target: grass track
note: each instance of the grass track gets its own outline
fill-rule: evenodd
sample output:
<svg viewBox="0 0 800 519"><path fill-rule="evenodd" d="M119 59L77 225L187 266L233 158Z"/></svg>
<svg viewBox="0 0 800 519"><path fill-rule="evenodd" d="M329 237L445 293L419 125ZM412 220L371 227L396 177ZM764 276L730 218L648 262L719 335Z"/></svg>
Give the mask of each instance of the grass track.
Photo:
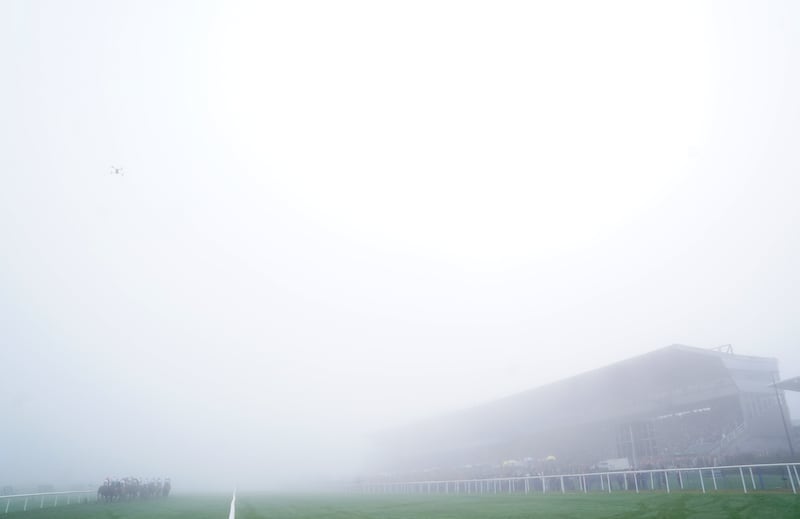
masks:
<svg viewBox="0 0 800 519"><path fill-rule="evenodd" d="M244 494L237 497L237 519L306 518L310 519L347 518L414 519L418 518L441 519L463 519L585 518L800 518L800 497L786 494L680 494L557 495L547 496L434 496L430 497L406 496L401 497L363 496L256 496Z"/></svg>
<svg viewBox="0 0 800 519"><path fill-rule="evenodd" d="M583 518L589 519L614 518L696 518L700 519L723 518L800 518L800 496L788 494L749 494L719 493L702 495L688 492L669 494L566 495L532 496L365 496L240 494L237 498L237 519L321 519L364 518L387 519L462 519ZM88 504L61 506L55 508L9 513L6 519L227 519L230 495L184 496L155 501L106 504Z"/></svg>

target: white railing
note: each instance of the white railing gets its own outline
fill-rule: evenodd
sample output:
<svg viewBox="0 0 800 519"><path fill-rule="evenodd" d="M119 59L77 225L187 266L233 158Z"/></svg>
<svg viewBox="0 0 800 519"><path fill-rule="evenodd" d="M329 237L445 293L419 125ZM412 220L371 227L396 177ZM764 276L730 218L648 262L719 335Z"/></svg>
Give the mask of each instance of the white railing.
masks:
<svg viewBox="0 0 800 519"><path fill-rule="evenodd" d="M86 490L82 491L68 491L39 493L19 494L0 496L0 503L5 502L0 509L4 510L5 515L11 511L26 511L30 508L35 507L41 508L58 506L60 504L64 505L81 502L82 498L87 501L97 499L97 495L96 490Z"/></svg>
<svg viewBox="0 0 800 519"><path fill-rule="evenodd" d="M235 519L235 506L236 496L236 492L235 488L233 494L232 499L230 505L229 515L229 519Z"/></svg>
<svg viewBox="0 0 800 519"><path fill-rule="evenodd" d="M598 491L610 493L614 491L664 491L668 493L678 490L695 490L705 493L713 487L713 491L740 489L745 493L762 490L790 489L796 495L800 489L800 463L737 465L711 467L655 469L547 475L543 474L525 476L464 479L391 482L367 482L358 484L355 489L363 493L378 494L400 493L405 494L467 494L528 493L535 492L545 494L549 492L564 493L568 491L583 492Z"/></svg>

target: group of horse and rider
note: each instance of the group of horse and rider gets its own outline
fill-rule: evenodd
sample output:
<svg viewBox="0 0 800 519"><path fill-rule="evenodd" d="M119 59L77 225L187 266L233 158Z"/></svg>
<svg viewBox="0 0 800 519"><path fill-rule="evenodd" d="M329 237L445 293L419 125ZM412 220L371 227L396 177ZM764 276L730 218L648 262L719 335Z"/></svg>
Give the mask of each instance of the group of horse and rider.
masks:
<svg viewBox="0 0 800 519"><path fill-rule="evenodd" d="M161 497L167 497L171 489L171 483L169 478L164 479L163 482L160 478L154 479L144 480L132 477L126 477L121 479L106 478L103 484L98 488L97 495L97 500L108 502L128 500L139 498L143 499Z"/></svg>

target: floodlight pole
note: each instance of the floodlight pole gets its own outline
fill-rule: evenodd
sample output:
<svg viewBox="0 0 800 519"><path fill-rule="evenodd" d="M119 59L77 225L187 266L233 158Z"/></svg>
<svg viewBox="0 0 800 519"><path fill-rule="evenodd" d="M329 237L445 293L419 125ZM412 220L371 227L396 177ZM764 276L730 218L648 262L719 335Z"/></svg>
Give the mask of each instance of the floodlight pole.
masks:
<svg viewBox="0 0 800 519"><path fill-rule="evenodd" d="M791 458L793 459L795 455L790 432L787 423L783 407L782 399L780 397L774 373L772 375L773 385L783 426L786 436L787 441L789 448Z"/></svg>

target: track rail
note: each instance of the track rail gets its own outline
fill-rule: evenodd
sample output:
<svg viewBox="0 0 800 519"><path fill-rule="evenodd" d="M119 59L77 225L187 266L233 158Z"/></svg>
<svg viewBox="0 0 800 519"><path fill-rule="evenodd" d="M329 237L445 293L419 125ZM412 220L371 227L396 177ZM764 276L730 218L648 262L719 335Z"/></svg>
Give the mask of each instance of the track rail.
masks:
<svg viewBox="0 0 800 519"><path fill-rule="evenodd" d="M23 500L22 511L27 511L29 508L29 503L31 499L39 498L38 508L51 507L58 506L60 497L64 496L68 499L61 504L70 504L73 496L77 497L85 495L89 498L96 495L96 490L79 490L75 491L66 491L52 492L34 493L16 494L0 496L0 504L5 499L5 506L0 508L0 512L9 513L12 501ZM53 498L52 503L48 498L46 504L45 499L52 496ZM35 501L31 506L36 506Z"/></svg>
<svg viewBox="0 0 800 519"><path fill-rule="evenodd" d="M355 487L363 493L445 493L466 493L485 494L503 492L512 493L537 491L543 493L565 493L569 490L587 493L591 490L611 493L613 488L618 491L664 490L668 493L679 490L697 490L705 493L713 487L714 492L719 489L718 480L729 483L731 479L741 483L739 488L745 493L760 490L756 482L765 473L783 478L793 495L800 493L800 462L770 464L733 465L710 467L651 469L584 473L552 474L464 479L408 481L364 482Z"/></svg>
<svg viewBox="0 0 800 519"><path fill-rule="evenodd" d="M230 506L229 517L229 519L235 519L235 508L236 494L236 490L234 490Z"/></svg>

